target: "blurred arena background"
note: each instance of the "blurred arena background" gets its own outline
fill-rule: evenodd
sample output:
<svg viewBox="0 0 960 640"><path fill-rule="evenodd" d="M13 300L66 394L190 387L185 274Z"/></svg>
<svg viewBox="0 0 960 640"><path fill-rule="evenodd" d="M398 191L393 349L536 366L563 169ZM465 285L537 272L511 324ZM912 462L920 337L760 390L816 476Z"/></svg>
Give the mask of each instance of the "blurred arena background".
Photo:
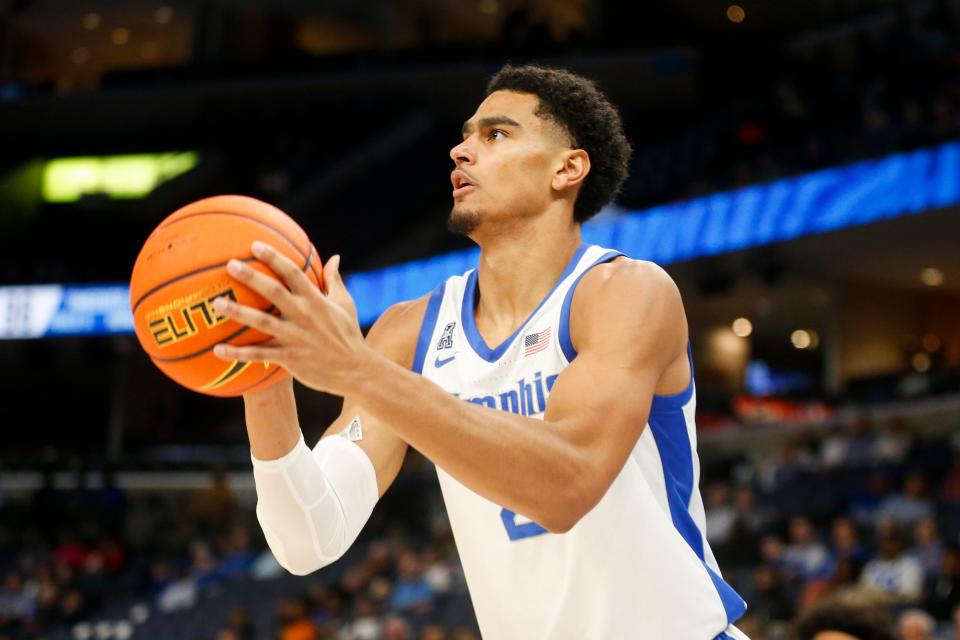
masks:
<svg viewBox="0 0 960 640"><path fill-rule="evenodd" d="M414 455L347 557L310 577L291 577L275 563L256 524L251 468L240 400L215 400L180 389L151 365L131 334L125 282L148 231L175 208L204 196L237 192L272 202L296 217L325 257L339 252L366 326L391 302L425 293L442 277L466 269L475 256L466 240L448 235L450 148L481 97L486 78L508 60L568 67L596 79L622 110L635 153L621 198L584 229L587 238L663 264L681 288L689 318L697 373L699 444L709 537L725 574L751 607L740 627L755 640L785 639L792 621L816 604L838 599L885 608L905 640L960 639L960 35L958 0L675 0L669 3L626 3L609 0L238 1L0 0L0 599L0 638L371 639L465 640L479 637L431 464ZM301 391L298 404L307 440L313 443L338 410L338 399Z"/></svg>

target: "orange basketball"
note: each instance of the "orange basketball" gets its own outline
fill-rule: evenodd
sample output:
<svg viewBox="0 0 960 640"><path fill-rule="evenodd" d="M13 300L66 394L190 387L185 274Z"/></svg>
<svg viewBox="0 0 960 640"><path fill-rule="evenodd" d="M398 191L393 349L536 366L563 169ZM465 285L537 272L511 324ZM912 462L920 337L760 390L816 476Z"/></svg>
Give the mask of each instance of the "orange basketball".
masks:
<svg viewBox="0 0 960 640"><path fill-rule="evenodd" d="M250 266L273 277L274 273L253 257L249 248L254 240L266 242L295 262L317 286L322 288L322 268L315 249L302 229L284 212L266 203L249 197L228 195L203 199L181 208L165 219L149 236L134 265L130 287L130 301L136 335L147 354L166 375L187 388L213 396L234 396L265 388L283 379L288 373L276 364L259 362L228 362L215 357L213 347L220 342L239 346L260 344L269 340L269 336L217 314L212 305L217 297L226 296L242 304L279 314L266 299L227 275L226 264L232 258L241 259Z"/></svg>

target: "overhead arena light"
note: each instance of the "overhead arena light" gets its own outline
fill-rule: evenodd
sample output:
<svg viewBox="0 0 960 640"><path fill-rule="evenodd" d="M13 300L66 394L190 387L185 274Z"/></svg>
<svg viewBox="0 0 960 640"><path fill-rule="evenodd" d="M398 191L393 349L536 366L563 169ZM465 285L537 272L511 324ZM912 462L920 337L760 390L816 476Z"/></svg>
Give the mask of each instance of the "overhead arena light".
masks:
<svg viewBox="0 0 960 640"><path fill-rule="evenodd" d="M198 154L193 151L168 153L64 158L49 160L44 163L42 175L42 196L45 202L54 203L74 202L86 195L103 194L115 199L134 199L146 197L158 185L193 168L197 164Z"/></svg>

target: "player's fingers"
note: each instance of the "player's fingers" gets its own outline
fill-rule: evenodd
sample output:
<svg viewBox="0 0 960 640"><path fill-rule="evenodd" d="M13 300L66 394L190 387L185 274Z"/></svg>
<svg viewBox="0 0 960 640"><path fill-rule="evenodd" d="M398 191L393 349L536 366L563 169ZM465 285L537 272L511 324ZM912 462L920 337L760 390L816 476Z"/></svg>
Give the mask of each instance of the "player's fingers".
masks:
<svg viewBox="0 0 960 640"><path fill-rule="evenodd" d="M311 296L316 294L316 288L309 280L303 270L287 257L268 244L256 240L251 246L252 253L257 259L265 264L284 281L291 291L298 295Z"/></svg>
<svg viewBox="0 0 960 640"><path fill-rule="evenodd" d="M256 362L273 363L283 365L283 351L280 347L263 345L242 346L238 346L227 344L216 344L213 351L215 356L224 360L243 362Z"/></svg>
<svg viewBox="0 0 960 640"><path fill-rule="evenodd" d="M327 291L328 295L339 294L346 290L339 272L340 259L340 255L338 254L331 257L324 266L323 270L324 276L324 281L327 286Z"/></svg>
<svg viewBox="0 0 960 640"><path fill-rule="evenodd" d="M342 257L338 254L331 257L324 267L324 281L327 286L327 292L328 298L346 311L352 316L356 316L355 304L341 277L339 268Z"/></svg>
<svg viewBox="0 0 960 640"><path fill-rule="evenodd" d="M282 282L255 269L240 260L232 259L227 264L227 270L230 275L254 290L268 300L287 317L293 317L297 312L298 308L291 293Z"/></svg>
<svg viewBox="0 0 960 640"><path fill-rule="evenodd" d="M223 297L218 297L213 304L214 308L219 314L282 340L290 338L294 326L269 313L244 305L239 304Z"/></svg>

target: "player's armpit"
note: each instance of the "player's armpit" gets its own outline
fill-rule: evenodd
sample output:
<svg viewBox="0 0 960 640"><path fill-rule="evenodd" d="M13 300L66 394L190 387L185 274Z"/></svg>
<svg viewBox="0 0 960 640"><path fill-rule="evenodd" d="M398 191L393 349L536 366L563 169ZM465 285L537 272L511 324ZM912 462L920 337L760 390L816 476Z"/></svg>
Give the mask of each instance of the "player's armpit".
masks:
<svg viewBox="0 0 960 640"><path fill-rule="evenodd" d="M681 298L675 283L661 268L650 262L620 260L591 269L579 285L572 301L570 332L577 356L558 378L551 392L544 420L553 424L576 453L576 489L558 517L562 529L571 527L600 500L622 468L648 420L653 397L659 385L671 378L680 392L690 380L683 366L686 358L687 326Z"/></svg>
<svg viewBox="0 0 960 640"><path fill-rule="evenodd" d="M351 424L356 420L360 429L354 427L348 437L367 454L376 472L379 495L383 495L392 483L400 469L407 449L407 444L352 398L346 396L341 413L325 432L323 438L351 430ZM406 369L412 369L418 333L423 320L429 295L416 300L395 304L383 313L367 334L366 341L372 347Z"/></svg>

